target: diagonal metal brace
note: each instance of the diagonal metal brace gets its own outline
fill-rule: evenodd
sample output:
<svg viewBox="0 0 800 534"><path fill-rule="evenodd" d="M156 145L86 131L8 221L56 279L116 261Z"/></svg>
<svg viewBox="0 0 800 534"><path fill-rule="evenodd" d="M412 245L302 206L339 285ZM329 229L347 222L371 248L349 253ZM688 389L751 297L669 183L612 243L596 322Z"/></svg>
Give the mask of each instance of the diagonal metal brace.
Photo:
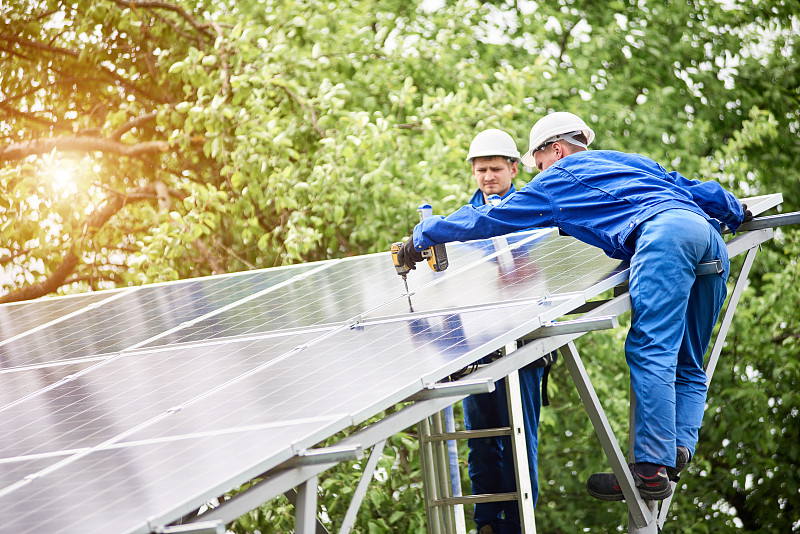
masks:
<svg viewBox="0 0 800 534"><path fill-rule="evenodd" d="M602 447L606 454L626 500L631 518L637 527L643 527L656 522L648 506L639 494L621 449L613 433L611 427L575 346L571 341L561 348L561 352L580 397L594 428Z"/></svg>

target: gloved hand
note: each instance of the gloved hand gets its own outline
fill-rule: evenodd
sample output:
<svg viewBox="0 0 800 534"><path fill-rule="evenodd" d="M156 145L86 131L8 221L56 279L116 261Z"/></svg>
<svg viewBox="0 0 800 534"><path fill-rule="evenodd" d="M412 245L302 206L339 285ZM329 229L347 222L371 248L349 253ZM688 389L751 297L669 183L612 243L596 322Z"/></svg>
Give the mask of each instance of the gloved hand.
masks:
<svg viewBox="0 0 800 534"><path fill-rule="evenodd" d="M744 213L743 222L744 223L751 221L754 218L752 213L747 207L747 205L742 203L742 208Z"/></svg>
<svg viewBox="0 0 800 534"><path fill-rule="evenodd" d="M405 264L410 269L416 269L415 263L423 261L423 256L415 248L413 242L413 236L406 240L400 248L397 255L398 262L402 265Z"/></svg>

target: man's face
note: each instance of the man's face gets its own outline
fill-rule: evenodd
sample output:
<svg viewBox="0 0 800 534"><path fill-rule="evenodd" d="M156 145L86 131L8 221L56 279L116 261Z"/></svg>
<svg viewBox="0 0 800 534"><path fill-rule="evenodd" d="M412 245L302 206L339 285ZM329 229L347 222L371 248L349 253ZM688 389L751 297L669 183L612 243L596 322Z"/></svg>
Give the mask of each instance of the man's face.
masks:
<svg viewBox="0 0 800 534"><path fill-rule="evenodd" d="M540 172L545 170L560 159L560 153L557 153L556 146L555 148L556 143L552 143L545 148L532 153L536 166ZM560 144L558 148L560 149Z"/></svg>
<svg viewBox="0 0 800 534"><path fill-rule="evenodd" d="M517 162L510 162L506 157L496 156L494 157L483 157L475 158L472 164L472 171L477 183L478 187L483 193L485 199L489 196L495 194L502 196L507 193L511 186L512 180L517 175Z"/></svg>

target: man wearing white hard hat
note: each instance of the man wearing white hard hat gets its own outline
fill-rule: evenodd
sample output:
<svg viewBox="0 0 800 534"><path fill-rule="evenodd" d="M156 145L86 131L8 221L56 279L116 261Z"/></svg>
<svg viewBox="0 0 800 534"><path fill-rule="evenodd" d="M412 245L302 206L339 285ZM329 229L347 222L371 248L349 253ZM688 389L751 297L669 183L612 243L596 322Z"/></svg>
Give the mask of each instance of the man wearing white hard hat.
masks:
<svg viewBox="0 0 800 534"><path fill-rule="evenodd" d="M561 231L605 251L610 257L630 262L629 290L632 304L632 321L624 349L636 398L632 474L643 500L662 500L673 493L669 480L674 480L693 455L701 426L707 389L702 359L725 298L729 264L726 246L720 235L720 222L734 230L753 215L736 198L714 181L689 180L676 171L668 172L658 163L641 155L601 150L587 150L595 135L582 119L571 113L557 112L540 119L531 129L529 147L521 162L541 171L530 183L495 206L465 206L447 217L430 217L416 226L411 239L403 245L401 262L421 261L420 250L448 241L486 238L532 227L557 226ZM591 495L602 500L622 500L622 493L613 473L601 473L590 476L586 488ZM723 273L698 276L694 273L701 262L721 260Z"/></svg>
<svg viewBox="0 0 800 534"><path fill-rule="evenodd" d="M472 173L478 187L468 204L479 207L490 203L490 197L501 200L516 192L512 181L516 175L520 154L512 137L500 129L488 129L476 134L470 146L466 161L471 163ZM512 493L516 491L516 476L514 466L514 455L509 436L481 438L471 438L466 441L469 447L468 470L473 494ZM537 471L538 429L541 401L540 387L547 360L521 368L519 373L528 461L532 491L532 500L535 506L538 495ZM505 380L498 380L494 392L468 396L463 401L464 418L467 431L508 427L509 423L505 384ZM517 501L476 503L473 517L479 534L515 534L521 531ZM490 354L480 361L486 365L500 354Z"/></svg>

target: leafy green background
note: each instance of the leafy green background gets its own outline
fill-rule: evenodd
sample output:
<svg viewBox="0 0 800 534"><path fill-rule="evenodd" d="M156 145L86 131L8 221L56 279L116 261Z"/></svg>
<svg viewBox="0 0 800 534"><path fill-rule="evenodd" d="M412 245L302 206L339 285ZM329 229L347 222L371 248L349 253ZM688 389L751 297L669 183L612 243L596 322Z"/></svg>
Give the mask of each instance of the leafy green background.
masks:
<svg viewBox="0 0 800 534"><path fill-rule="evenodd" d="M714 179L741 196L783 192L783 211L800 210L800 77L798 45L800 2L785 0L743 1L560 0L551 2L371 0L360 1L244 0L149 2L114 0L7 0L0 5L0 261L4 269L1 302L383 251L413 228L418 203L429 201L440 214L463 205L474 186L464 159L471 137L482 128L507 129L524 150L532 122L550 111L568 110L583 116L597 132L595 147L643 153L691 178ZM709 404L698 451L673 506L665 532L800 532L799 384L798 229L784 229L760 252L709 393ZM625 522L623 507L589 499L582 488L588 474L608 467L563 366L555 367L551 382L553 404L542 415L540 500L536 522L540 532L621 531ZM356 524L359 532L424 532L417 445L412 430L393 439ZM618 436L626 434L628 400L621 330L584 337L579 346ZM345 464L321 478L322 516L334 526L340 522L358 473ZM278 498L233 525L236 532L283 532L293 528L291 507ZM521 172L518 187L532 177Z"/></svg>

